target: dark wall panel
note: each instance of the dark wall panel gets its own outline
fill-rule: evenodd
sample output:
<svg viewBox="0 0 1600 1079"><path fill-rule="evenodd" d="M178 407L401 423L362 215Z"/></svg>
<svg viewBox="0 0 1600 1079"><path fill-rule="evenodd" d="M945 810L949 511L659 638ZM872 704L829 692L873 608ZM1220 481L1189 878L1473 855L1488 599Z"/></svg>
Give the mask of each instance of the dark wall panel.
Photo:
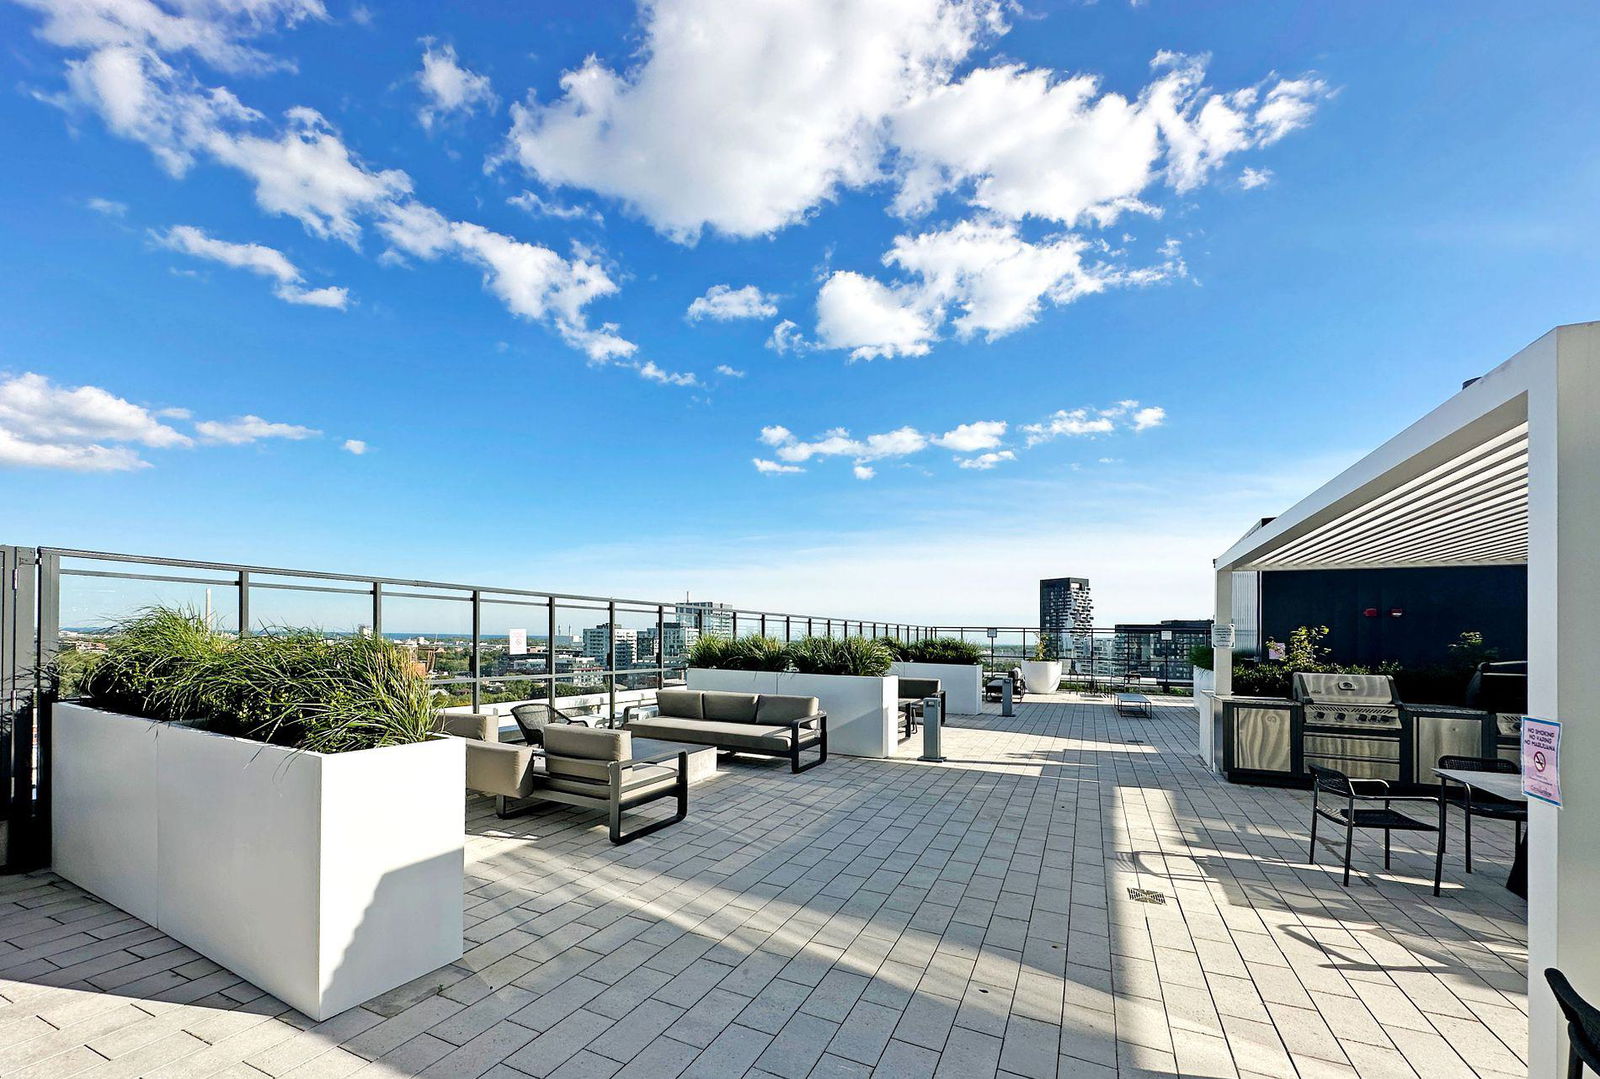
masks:
<svg viewBox="0 0 1600 1079"><path fill-rule="evenodd" d="M1369 665L1388 660L1408 666L1427 666L1445 661L1447 646L1466 630L1479 630L1504 659L1526 658L1527 590L1525 566L1267 572L1262 575L1261 611L1263 636L1285 642L1294 628L1304 625L1330 627L1327 641L1337 661ZM1375 618L1363 614L1368 607L1378 610ZM1404 611L1400 617L1391 616L1393 610Z"/></svg>

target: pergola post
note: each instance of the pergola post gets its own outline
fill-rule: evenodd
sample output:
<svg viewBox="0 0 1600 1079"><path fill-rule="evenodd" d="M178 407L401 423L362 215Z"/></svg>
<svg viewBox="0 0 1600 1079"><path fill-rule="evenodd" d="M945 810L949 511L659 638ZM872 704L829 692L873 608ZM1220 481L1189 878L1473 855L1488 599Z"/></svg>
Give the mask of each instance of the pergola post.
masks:
<svg viewBox="0 0 1600 1079"><path fill-rule="evenodd" d="M1529 389L1528 630L1529 654L1529 715L1562 721L1561 767L1563 808L1531 800L1528 881L1530 1028L1530 1076L1549 1079L1562 1075L1566 1035L1554 1000L1542 976L1546 967L1559 967L1586 998L1600 1001L1600 934L1595 933L1594 898L1600 894L1600 715L1600 666L1594 657L1600 636L1600 566L1596 538L1600 536L1600 353L1600 325L1564 327L1540 344L1552 345L1555 355L1539 364Z"/></svg>
<svg viewBox="0 0 1600 1079"><path fill-rule="evenodd" d="M1208 708L1196 708L1200 728L1198 734L1198 754L1210 770L1217 771L1221 762L1217 759L1218 733L1221 728L1222 698L1231 693L1232 647L1215 647L1214 654L1215 691ZM1233 603L1232 596L1233 570L1223 567L1215 572L1215 625L1231 625L1233 618Z"/></svg>

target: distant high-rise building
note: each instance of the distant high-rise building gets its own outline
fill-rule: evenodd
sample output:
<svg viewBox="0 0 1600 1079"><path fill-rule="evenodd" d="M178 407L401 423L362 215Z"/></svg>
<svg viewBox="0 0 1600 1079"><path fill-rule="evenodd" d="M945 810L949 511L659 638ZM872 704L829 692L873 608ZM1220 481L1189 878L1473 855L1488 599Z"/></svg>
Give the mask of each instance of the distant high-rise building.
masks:
<svg viewBox="0 0 1600 1079"><path fill-rule="evenodd" d="M610 669L619 670L631 667L635 664L637 651L637 633L634 629L614 624L602 624L582 631L582 654L609 664Z"/></svg>
<svg viewBox="0 0 1600 1079"><path fill-rule="evenodd" d="M1212 620L1165 620L1159 623L1115 625L1112 650L1119 673L1166 681L1189 681L1192 671L1189 655L1191 647L1210 643Z"/></svg>
<svg viewBox="0 0 1600 1079"><path fill-rule="evenodd" d="M1040 580L1040 632L1054 641L1061 659L1069 664L1089 658L1092 649L1093 603L1088 578L1065 577Z"/></svg>
<svg viewBox="0 0 1600 1079"><path fill-rule="evenodd" d="M735 629L734 609L727 604L704 601L687 601L676 604L677 622L695 629L699 635L732 637Z"/></svg>

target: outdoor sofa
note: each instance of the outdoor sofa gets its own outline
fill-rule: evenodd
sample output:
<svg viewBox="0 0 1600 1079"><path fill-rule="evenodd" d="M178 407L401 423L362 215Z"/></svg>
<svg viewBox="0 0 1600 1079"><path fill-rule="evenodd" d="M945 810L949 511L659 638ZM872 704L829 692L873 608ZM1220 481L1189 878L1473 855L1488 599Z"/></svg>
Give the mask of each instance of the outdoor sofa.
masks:
<svg viewBox="0 0 1600 1079"><path fill-rule="evenodd" d="M466 739L466 787L496 797L496 812L502 819L530 810L533 802L552 801L607 812L610 842L621 845L685 819L688 811L688 753L680 751L633 759L630 732L563 724L552 725L543 730L543 748L499 742L499 717L476 714L446 713L440 717L439 731ZM622 813L664 798L676 798L675 814L625 832L622 828Z"/></svg>
<svg viewBox="0 0 1600 1079"><path fill-rule="evenodd" d="M751 754L789 759L793 774L807 770L827 760L827 718L816 697L698 690L671 688L658 691L654 704L629 705L623 712L623 728L644 738L717 747L724 752ZM818 758L802 766L801 752L815 747L819 752Z"/></svg>

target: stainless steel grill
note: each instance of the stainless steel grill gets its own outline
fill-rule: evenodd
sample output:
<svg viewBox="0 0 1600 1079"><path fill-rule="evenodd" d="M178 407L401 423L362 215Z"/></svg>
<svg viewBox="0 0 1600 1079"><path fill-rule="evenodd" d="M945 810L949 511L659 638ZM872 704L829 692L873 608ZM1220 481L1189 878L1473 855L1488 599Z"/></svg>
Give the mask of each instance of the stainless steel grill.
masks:
<svg viewBox="0 0 1600 1079"><path fill-rule="evenodd" d="M1298 672L1293 675L1292 692L1301 707L1304 725L1303 752L1304 762L1334 768L1354 778L1401 779L1401 708L1392 677L1382 675L1333 674Z"/></svg>

